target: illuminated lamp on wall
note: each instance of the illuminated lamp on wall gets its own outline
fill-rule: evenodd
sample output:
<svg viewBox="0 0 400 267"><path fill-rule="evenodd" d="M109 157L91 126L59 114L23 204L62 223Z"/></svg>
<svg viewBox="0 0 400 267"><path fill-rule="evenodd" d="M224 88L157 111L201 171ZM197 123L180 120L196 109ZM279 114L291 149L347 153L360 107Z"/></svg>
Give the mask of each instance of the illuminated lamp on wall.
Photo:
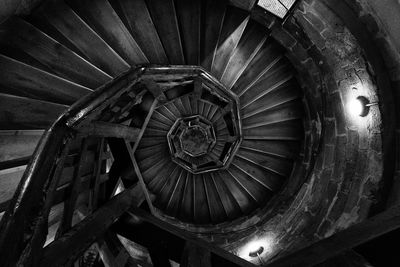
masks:
<svg viewBox="0 0 400 267"><path fill-rule="evenodd" d="M286 16L289 11L293 6L295 4L296 0L259 0L257 4L259 6L282 19Z"/></svg>
<svg viewBox="0 0 400 267"><path fill-rule="evenodd" d="M365 117L369 114L370 108L370 107L378 104L377 102L375 103L370 103L370 102L367 98L363 96L360 96L355 99L349 102L349 106L348 108L352 115L357 116Z"/></svg>

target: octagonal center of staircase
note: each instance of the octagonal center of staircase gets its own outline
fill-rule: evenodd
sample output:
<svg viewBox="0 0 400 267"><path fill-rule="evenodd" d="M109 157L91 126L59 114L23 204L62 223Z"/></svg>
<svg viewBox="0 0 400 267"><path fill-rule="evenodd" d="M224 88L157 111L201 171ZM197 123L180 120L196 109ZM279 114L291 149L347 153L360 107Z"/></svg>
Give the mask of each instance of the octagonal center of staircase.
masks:
<svg viewBox="0 0 400 267"><path fill-rule="evenodd" d="M197 157L206 154L209 150L214 143L215 145L215 138L214 131L211 125L208 125L208 123L200 122L200 117L196 116L193 120L190 120L188 124L183 130L179 138L183 152L193 157Z"/></svg>

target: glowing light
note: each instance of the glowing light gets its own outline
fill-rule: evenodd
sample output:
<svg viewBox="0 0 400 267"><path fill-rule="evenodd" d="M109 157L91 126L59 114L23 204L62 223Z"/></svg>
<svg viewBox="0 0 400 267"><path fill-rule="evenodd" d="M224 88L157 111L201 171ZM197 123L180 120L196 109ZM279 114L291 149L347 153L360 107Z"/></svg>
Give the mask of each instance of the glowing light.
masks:
<svg viewBox="0 0 400 267"><path fill-rule="evenodd" d="M362 113L364 108L362 104L358 99L353 99L355 100L350 101L349 105L349 109L352 114L358 116L360 116Z"/></svg>
<svg viewBox="0 0 400 267"><path fill-rule="evenodd" d="M362 96L360 96L355 99L349 102L348 107L349 112L354 116L359 116L363 117L367 115L368 115L370 105L368 99Z"/></svg>
<svg viewBox="0 0 400 267"><path fill-rule="evenodd" d="M242 258L249 261L258 261L262 264L264 263L263 262L262 258L268 254L272 252L274 242L274 238L271 236L263 236L253 240L244 245L238 252L238 255Z"/></svg>

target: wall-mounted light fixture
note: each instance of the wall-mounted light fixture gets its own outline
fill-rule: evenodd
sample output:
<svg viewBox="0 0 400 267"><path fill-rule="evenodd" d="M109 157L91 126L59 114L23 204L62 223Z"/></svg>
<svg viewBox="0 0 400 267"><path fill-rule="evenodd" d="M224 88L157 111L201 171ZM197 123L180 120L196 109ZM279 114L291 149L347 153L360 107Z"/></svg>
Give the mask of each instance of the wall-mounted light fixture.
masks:
<svg viewBox="0 0 400 267"><path fill-rule="evenodd" d="M370 110L370 107L378 104L377 102L373 103L370 103L370 102L367 98L363 96L360 96L353 100L349 102L349 110L353 115L358 116L364 117L368 115Z"/></svg>
<svg viewBox="0 0 400 267"><path fill-rule="evenodd" d="M259 260L261 264L264 264L264 262L263 262L261 257L259 256L264 252L264 248L263 246L259 246L256 250L253 250L249 252L249 256L253 258L258 257Z"/></svg>

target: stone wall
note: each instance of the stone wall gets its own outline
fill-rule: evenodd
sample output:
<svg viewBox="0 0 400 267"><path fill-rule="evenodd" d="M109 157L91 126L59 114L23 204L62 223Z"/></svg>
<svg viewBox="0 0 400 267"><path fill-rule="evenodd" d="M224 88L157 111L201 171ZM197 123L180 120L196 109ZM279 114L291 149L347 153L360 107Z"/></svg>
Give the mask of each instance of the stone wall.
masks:
<svg viewBox="0 0 400 267"><path fill-rule="evenodd" d="M297 191L292 189L297 187L289 185L281 194L296 193L294 200L288 205L273 210L275 216L268 215L258 227L258 234L242 239L243 244L269 235L273 243L269 252L264 255L266 260L304 246L333 234L365 219L376 209L386 202L385 185L390 184L391 175L392 139L394 108L391 98L391 86L387 76L383 75L386 71L386 64L381 64L376 60L383 60L377 50L373 59L360 41L363 33L354 32L354 28L359 29L360 25L349 25L345 18L332 7L340 1L342 6L340 12L344 11L355 16L353 7L341 1L302 0L295 8L293 15L282 24L270 15L255 9L253 17L271 29L272 36L286 48L288 57L299 73L298 78L304 89L306 97L313 106L310 110L321 115L322 141L317 151L312 146L305 150L304 160L309 159L312 155L316 156L315 163L307 181ZM365 96L372 102L379 102L379 105L372 107L368 116L364 117L352 115L349 109L349 102L361 95ZM242 248L238 243L230 247L240 255ZM318 128L318 124L311 125L307 134L309 139L313 128ZM364 24L363 30L369 30Z"/></svg>

